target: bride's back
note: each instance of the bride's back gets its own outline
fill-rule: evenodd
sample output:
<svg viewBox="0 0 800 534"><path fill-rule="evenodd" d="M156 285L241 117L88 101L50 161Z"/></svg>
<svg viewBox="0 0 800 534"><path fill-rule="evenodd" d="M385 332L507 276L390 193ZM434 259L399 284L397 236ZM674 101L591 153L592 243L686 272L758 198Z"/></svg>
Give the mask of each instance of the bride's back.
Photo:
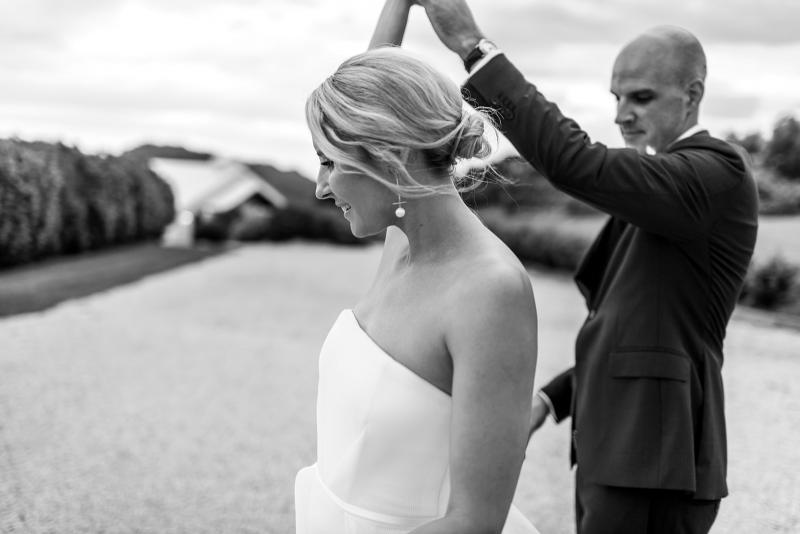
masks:
<svg viewBox="0 0 800 534"><path fill-rule="evenodd" d="M475 294L489 284L503 278L512 280L533 299L533 294L524 268L516 256L463 205L463 212L450 218L442 217L448 230L437 247L444 250L425 261L411 261L408 238L394 227L388 230L382 260L372 286L353 308L364 330L375 342L401 363L444 392L450 394L453 369L452 359L446 341L446 332L453 329L452 318L475 298ZM530 319L535 324L536 318L533 313Z"/></svg>

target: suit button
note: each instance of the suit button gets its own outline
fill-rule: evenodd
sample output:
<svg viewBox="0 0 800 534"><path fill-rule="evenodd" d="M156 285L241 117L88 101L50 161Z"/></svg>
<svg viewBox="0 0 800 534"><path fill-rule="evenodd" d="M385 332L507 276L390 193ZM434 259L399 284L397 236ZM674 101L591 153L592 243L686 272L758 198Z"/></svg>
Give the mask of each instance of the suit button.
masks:
<svg viewBox="0 0 800 534"><path fill-rule="evenodd" d="M596 314L596 310L595 309L591 309L593 310L590 310L588 315L588 319L592 319L594 318Z"/></svg>

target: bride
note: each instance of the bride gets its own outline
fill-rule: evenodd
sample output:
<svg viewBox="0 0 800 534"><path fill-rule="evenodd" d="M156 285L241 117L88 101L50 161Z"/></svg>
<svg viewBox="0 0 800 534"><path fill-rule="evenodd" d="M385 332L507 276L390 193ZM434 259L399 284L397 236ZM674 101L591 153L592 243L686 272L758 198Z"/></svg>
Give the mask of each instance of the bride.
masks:
<svg viewBox="0 0 800 534"><path fill-rule="evenodd" d="M298 472L295 489L297 534L472 533L530 534L537 530L511 505L525 452L537 350L537 316L530 279L517 258L485 227L459 197L452 170L457 159L488 156L490 150L483 133L485 117L464 109L458 87L425 63L396 48L375 48L347 60L309 96L306 109L307 121L320 162L316 195L336 202L357 237L387 232L383 254L374 282L359 301L339 314L320 351L317 409L317 463ZM388 1L372 42L405 25L409 2Z"/></svg>

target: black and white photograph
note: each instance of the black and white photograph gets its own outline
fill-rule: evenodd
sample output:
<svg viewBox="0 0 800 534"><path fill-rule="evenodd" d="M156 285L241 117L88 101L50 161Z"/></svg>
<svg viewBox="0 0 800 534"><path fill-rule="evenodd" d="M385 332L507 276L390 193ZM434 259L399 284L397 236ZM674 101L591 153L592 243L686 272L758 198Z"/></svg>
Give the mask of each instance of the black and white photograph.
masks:
<svg viewBox="0 0 800 534"><path fill-rule="evenodd" d="M797 534L800 530L800 26L800 3L789 0L606 0L3 0L0 4L0 534Z"/></svg>

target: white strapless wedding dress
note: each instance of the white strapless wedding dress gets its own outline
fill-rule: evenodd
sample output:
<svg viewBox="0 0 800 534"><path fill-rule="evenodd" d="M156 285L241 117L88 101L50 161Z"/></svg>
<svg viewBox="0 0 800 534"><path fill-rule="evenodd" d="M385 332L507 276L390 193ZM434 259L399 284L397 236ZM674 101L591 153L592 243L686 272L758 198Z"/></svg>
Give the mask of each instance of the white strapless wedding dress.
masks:
<svg viewBox="0 0 800 534"><path fill-rule="evenodd" d="M451 397L431 384L384 352L362 329L351 310L343 310L326 338L320 353L317 410L317 463L298 472L295 485L296 534L401 534L442 516L447 508L450 489L449 462ZM538 534L536 530L513 505L502 534Z"/></svg>

